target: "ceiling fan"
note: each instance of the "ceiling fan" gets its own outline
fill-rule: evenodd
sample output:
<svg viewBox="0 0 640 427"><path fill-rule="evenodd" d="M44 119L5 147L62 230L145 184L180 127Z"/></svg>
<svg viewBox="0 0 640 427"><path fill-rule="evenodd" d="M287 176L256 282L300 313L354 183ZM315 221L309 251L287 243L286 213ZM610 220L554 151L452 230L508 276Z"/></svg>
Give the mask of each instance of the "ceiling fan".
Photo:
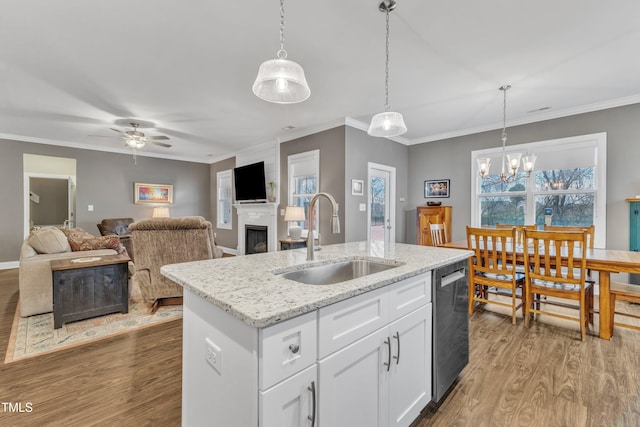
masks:
<svg viewBox="0 0 640 427"><path fill-rule="evenodd" d="M143 148L146 144L151 144L167 148L171 147L171 144L164 143L159 141L170 139L166 136L161 135L159 136L147 136L142 132L138 131L139 123L131 122L130 126L134 129L125 131L114 128L109 128L112 130L120 133L125 141L126 145L134 149L138 149Z"/></svg>

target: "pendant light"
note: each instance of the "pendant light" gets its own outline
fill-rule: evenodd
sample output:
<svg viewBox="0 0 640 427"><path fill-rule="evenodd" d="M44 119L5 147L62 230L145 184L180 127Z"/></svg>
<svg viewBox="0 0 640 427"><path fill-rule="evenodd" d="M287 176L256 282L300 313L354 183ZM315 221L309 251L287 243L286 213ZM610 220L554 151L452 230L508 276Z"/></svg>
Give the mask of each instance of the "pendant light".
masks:
<svg viewBox="0 0 640 427"><path fill-rule="evenodd" d="M395 9L397 3L393 0L385 0L379 4L379 11L386 13L386 51L385 74L385 112L377 114L373 116L367 133L371 136L378 137L389 137L398 136L404 134L407 130L402 114L397 112L390 112L388 83L389 81L389 12Z"/></svg>
<svg viewBox="0 0 640 427"><path fill-rule="evenodd" d="M477 161L480 175L485 180L494 184L503 183L510 183L516 181L519 165L522 157L523 170L528 178L535 167L536 155L526 155L523 159L521 153L516 153L506 154L506 143L507 139L506 124L506 93L512 87L509 85L504 85L499 88L503 93L503 128L501 137L502 141L502 158L501 162L502 166L501 172L498 179L494 180L489 178L489 173L491 158L478 158ZM507 175L506 168L509 170Z"/></svg>
<svg viewBox="0 0 640 427"><path fill-rule="evenodd" d="M310 97L310 89L306 80L303 68L297 63L287 59L287 53L284 47L284 0L280 0L280 48L277 53L277 58L265 61L260 65L258 74L252 88L254 94L265 101L282 104L288 104L301 102Z"/></svg>

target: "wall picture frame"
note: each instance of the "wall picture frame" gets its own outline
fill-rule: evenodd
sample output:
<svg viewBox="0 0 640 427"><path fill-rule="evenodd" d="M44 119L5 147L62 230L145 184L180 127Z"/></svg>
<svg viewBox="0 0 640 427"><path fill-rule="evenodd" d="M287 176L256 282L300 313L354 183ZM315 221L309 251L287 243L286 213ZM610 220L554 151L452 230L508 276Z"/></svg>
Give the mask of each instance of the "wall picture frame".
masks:
<svg viewBox="0 0 640 427"><path fill-rule="evenodd" d="M437 180L424 180L424 198L446 198L450 197L450 179L439 179Z"/></svg>
<svg viewBox="0 0 640 427"><path fill-rule="evenodd" d="M352 195L356 196L360 196L364 195L364 182L365 181L361 180L352 179Z"/></svg>
<svg viewBox="0 0 640 427"><path fill-rule="evenodd" d="M134 183L134 204L152 204L156 205L169 204L173 204L173 185L169 184L137 183Z"/></svg>

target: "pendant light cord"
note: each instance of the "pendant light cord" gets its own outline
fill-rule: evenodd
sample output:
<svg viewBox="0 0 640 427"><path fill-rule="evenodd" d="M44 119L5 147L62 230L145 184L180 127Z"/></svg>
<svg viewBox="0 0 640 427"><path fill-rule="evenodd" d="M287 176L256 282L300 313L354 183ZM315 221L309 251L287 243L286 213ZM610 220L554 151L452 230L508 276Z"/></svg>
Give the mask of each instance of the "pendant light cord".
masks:
<svg viewBox="0 0 640 427"><path fill-rule="evenodd" d="M388 112L390 110L389 99L389 92L388 88L389 84L389 6L386 9L386 51L385 74L385 112Z"/></svg>
<svg viewBox="0 0 640 427"><path fill-rule="evenodd" d="M284 39L285 41L284 31L285 23L284 0L280 0L280 49L277 54L278 59L286 59L287 53L284 47Z"/></svg>
<svg viewBox="0 0 640 427"><path fill-rule="evenodd" d="M510 85L507 85L502 87L503 93L503 127L502 134L503 146L507 145L506 144L507 135L506 128L506 93L509 88L510 90Z"/></svg>

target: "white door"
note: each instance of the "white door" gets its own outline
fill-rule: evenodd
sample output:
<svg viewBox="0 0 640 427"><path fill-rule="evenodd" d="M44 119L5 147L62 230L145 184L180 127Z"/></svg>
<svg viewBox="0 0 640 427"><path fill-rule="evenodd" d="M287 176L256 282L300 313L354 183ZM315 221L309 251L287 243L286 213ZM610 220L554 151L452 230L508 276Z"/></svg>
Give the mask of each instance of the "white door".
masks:
<svg viewBox="0 0 640 427"><path fill-rule="evenodd" d="M263 427L317 427L317 383L316 364L264 392L260 392L260 416L259 425Z"/></svg>
<svg viewBox="0 0 640 427"><path fill-rule="evenodd" d="M431 321L432 305L428 304L394 322L389 327L392 345L392 364L389 379L389 426L409 426L419 415L421 411L431 399Z"/></svg>
<svg viewBox="0 0 640 427"><path fill-rule="evenodd" d="M395 177L396 171L394 167L372 163L368 163L368 199L369 205L368 228L368 237L369 241L380 241L388 244L395 241Z"/></svg>
<svg viewBox="0 0 640 427"><path fill-rule="evenodd" d="M319 362L319 381L320 385L319 404L319 421L321 426L340 427L352 427L356 426L377 427L387 426L388 420L388 377L387 368L384 364L389 360L389 348L386 342L388 338L388 328L383 328L350 345Z"/></svg>

